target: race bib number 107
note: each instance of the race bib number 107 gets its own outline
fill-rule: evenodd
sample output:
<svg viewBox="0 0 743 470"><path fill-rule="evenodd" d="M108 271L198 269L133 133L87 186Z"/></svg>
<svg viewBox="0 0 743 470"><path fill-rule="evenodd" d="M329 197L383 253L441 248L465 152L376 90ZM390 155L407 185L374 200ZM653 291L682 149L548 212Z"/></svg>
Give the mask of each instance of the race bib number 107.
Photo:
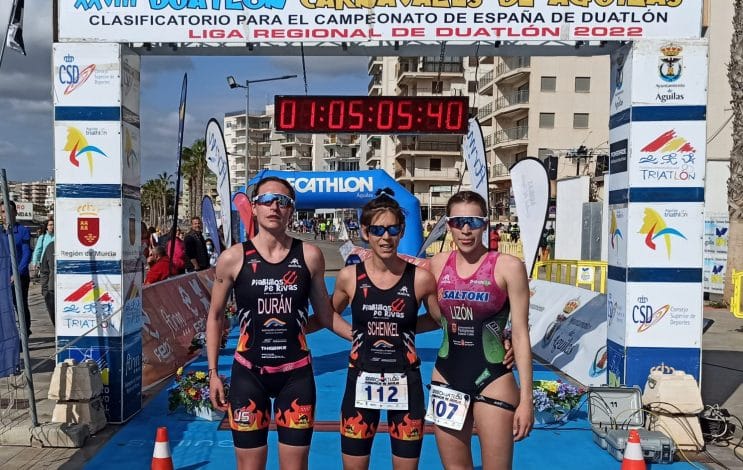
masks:
<svg viewBox="0 0 743 470"><path fill-rule="evenodd" d="M469 395L449 388L431 384L430 390L428 406L425 419L439 426L455 430L461 430L465 421L470 403L470 399Z"/></svg>

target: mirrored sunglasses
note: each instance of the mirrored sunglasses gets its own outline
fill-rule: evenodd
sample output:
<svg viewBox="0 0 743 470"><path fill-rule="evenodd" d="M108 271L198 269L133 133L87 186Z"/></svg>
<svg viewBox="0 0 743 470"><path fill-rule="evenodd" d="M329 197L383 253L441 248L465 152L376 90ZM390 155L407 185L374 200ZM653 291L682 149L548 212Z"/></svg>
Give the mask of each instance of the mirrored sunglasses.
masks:
<svg viewBox="0 0 743 470"><path fill-rule="evenodd" d="M474 230L482 228L488 224L488 220L486 217L476 216L454 216L452 217L447 217L447 223L451 228L462 229L466 225L467 225Z"/></svg>
<svg viewBox="0 0 743 470"><path fill-rule="evenodd" d="M294 207L294 200L290 197L286 195L282 194L270 193L265 193L255 196L252 200L252 202L257 205L268 206L272 205L277 200L280 208L285 208Z"/></svg>
<svg viewBox="0 0 743 470"><path fill-rule="evenodd" d="M402 224L396 224L394 225L385 226L381 225L370 225L368 228L368 233L377 237L382 237L386 231L392 236L396 236L401 233L403 228Z"/></svg>

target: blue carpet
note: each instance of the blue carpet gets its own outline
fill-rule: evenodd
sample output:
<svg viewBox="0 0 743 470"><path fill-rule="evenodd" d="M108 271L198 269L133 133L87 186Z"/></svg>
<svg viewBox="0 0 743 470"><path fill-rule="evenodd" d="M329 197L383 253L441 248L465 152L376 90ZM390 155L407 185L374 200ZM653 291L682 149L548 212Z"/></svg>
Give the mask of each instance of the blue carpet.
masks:
<svg viewBox="0 0 743 470"><path fill-rule="evenodd" d="M200 420L183 413L167 414L167 390L163 390L139 413L116 434L109 441L86 465L86 469L126 470L149 467L157 427L167 425L175 468L183 470L236 468L230 431L217 431L219 423ZM537 426L527 439L515 445L514 469L568 468L572 470L618 469L621 464L593 442L584 404L576 418L560 427ZM335 421L339 419L340 402L344 391L347 362L348 342L325 330L309 336L308 340L313 353L313 362L318 392L317 421ZM310 469L341 469L340 437L338 432L315 432L310 453ZM423 362L421 369L424 382L429 378L441 338L439 331L420 335L417 339L418 352ZM370 467L374 469L391 468L391 455L388 435L381 433L375 439ZM420 469L442 469L433 435L425 435ZM238 331L234 329L219 362L220 374L229 375L234 351L238 337ZM269 436L269 451L268 468L278 468L277 437L274 431ZM535 364L534 379L553 379L557 376L548 369ZM472 443L474 464L479 469L481 464L478 439L474 438ZM206 358L199 358L188 369L207 370ZM670 465L655 465L654 468L670 468L674 470L692 467L684 462ZM328 286L332 293L333 280L329 279Z"/></svg>

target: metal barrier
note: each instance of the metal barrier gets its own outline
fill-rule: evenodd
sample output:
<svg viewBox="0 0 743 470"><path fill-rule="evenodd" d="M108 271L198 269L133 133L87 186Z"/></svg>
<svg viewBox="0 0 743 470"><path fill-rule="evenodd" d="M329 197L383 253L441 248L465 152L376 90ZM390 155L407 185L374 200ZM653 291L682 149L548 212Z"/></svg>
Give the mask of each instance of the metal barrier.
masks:
<svg viewBox="0 0 743 470"><path fill-rule="evenodd" d="M599 261L563 260L549 260L547 261L537 261L534 266L532 273L532 279L540 279L563 284L574 285L578 287L583 287L603 294L606 293L607 262Z"/></svg>
<svg viewBox="0 0 743 470"><path fill-rule="evenodd" d="M508 242L500 241L498 244L498 252L508 254L519 258L523 260L524 259L523 252L523 247L521 241L515 242Z"/></svg>
<svg viewBox="0 0 743 470"><path fill-rule="evenodd" d="M734 269L731 277L733 284L733 296L730 303L731 312L735 317L739 318L743 318L743 310L741 307L741 290L743 283L743 271L737 271Z"/></svg>

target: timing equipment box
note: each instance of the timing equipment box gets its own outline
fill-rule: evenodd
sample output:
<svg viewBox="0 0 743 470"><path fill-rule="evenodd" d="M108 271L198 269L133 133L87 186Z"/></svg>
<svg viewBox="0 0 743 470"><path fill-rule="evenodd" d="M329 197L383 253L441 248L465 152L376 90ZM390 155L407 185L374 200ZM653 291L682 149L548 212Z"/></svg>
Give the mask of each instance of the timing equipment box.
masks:
<svg viewBox="0 0 743 470"><path fill-rule="evenodd" d="M675 446L672 440L660 431L649 431L642 428L638 429L644 460L650 463L672 463L675 451ZM624 451L627 443L629 431L628 429L615 429L607 431L605 438L607 445L607 450L617 461L623 461Z"/></svg>
<svg viewBox="0 0 743 470"><path fill-rule="evenodd" d="M618 460L622 460L630 428L637 428L640 435L642 449L645 460L652 463L672 463L675 449L672 441L662 433L644 429L644 413L642 409L642 393L639 387L612 387L602 386L589 388L588 395L589 420L592 425L593 441L602 448L606 450Z"/></svg>

